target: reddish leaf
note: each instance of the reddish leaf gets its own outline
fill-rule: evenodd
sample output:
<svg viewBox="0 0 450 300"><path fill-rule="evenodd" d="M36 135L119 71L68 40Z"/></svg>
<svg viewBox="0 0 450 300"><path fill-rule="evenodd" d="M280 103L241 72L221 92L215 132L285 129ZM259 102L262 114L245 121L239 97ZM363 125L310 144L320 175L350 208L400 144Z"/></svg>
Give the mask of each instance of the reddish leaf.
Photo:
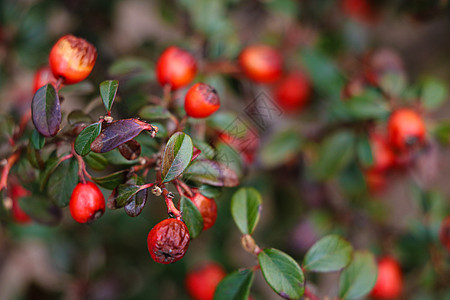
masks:
<svg viewBox="0 0 450 300"><path fill-rule="evenodd" d="M61 121L61 111L59 98L57 93L55 89L52 84L47 84L39 89L34 95L32 101L31 110L32 108L32 120L35 127L38 132L42 135L47 137L54 136L58 133L60 127Z"/></svg>
<svg viewBox="0 0 450 300"><path fill-rule="evenodd" d="M122 155L122 156L128 160L134 160L138 158L140 156L141 152L141 146L138 142L134 140L131 140L119 146L118 149Z"/></svg>

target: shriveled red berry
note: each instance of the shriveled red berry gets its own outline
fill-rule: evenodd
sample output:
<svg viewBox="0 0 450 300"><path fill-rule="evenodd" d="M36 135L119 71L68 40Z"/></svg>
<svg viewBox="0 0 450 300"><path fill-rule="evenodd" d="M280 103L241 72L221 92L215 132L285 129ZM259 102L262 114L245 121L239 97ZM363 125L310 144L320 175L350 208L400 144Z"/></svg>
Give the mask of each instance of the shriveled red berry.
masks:
<svg viewBox="0 0 450 300"><path fill-rule="evenodd" d="M214 199L208 198L201 194L202 193L197 193L191 198L190 198L199 210L202 216L204 225L203 230L206 230L212 227L215 223L217 216L217 205Z"/></svg>
<svg viewBox="0 0 450 300"><path fill-rule="evenodd" d="M149 253L154 261L159 263L166 264L174 263L184 257L189 245L190 237L187 227L183 222L175 219L165 219L152 228L148 235L147 241Z"/></svg>
<svg viewBox="0 0 450 300"><path fill-rule="evenodd" d="M201 83L197 83L190 88L185 97L185 103L184 107L187 115L194 118L205 118L209 116L219 109L220 105L220 100L217 92L214 88L207 84Z"/></svg>
<svg viewBox="0 0 450 300"><path fill-rule="evenodd" d="M65 84L73 84L81 81L88 77L92 70L95 64L97 56L97 51L95 47L84 39L76 37L72 35L65 35L57 41L51 50L49 57L49 63L54 76L57 78L62 77Z"/></svg>
<svg viewBox="0 0 450 300"><path fill-rule="evenodd" d="M283 67L283 63L281 55L276 49L267 45L253 45L245 48L240 54L238 60L241 67L245 75L253 81L261 83L269 83L274 82L281 77Z"/></svg>
<svg viewBox="0 0 450 300"><path fill-rule="evenodd" d="M406 151L411 149L424 143L425 137L426 132L425 125L422 118L418 113L411 109L407 108L403 108L397 110L393 112L389 119L388 126L388 136L390 144L396 149L400 151Z"/></svg>
<svg viewBox="0 0 450 300"><path fill-rule="evenodd" d="M216 263L211 262L197 269L192 270L188 272L185 281L186 288L189 294L193 300L212 300L214 297L214 293L216 288L219 283L226 275L226 273L223 267Z"/></svg>
<svg viewBox="0 0 450 300"><path fill-rule="evenodd" d="M303 72L296 71L289 74L285 77L282 80L275 89L274 93L275 99L280 106L282 108L287 112L294 112L302 109L306 105L310 98L311 94L311 84L308 78Z"/></svg>
<svg viewBox="0 0 450 300"><path fill-rule="evenodd" d="M197 64L195 58L188 52L175 46L171 46L162 53L157 62L156 69L156 76L161 86L169 85L173 91L185 86L192 82L196 75L197 71Z"/></svg>
<svg viewBox="0 0 450 300"><path fill-rule="evenodd" d="M378 265L378 275L376 283L370 294L373 298L380 299L393 299L397 298L401 295L403 288L403 278L401 269L399 264L394 258L390 257L384 257L379 260Z"/></svg>
<svg viewBox="0 0 450 300"><path fill-rule="evenodd" d="M439 238L443 246L450 252L450 216L447 216L442 222L440 227L439 234Z"/></svg>
<svg viewBox="0 0 450 300"><path fill-rule="evenodd" d="M13 219L18 223L23 224L30 223L31 219L20 207L18 202L19 198L29 196L31 193L18 184L12 184L10 188L11 189L10 196L12 200L12 211L11 209Z"/></svg>
<svg viewBox="0 0 450 300"><path fill-rule="evenodd" d="M87 182L85 183L79 183L73 190L69 204L70 211L72 216L74 220L80 223L86 223L91 222L101 217L105 210L105 200L103 195L99 188L95 184L91 182Z"/></svg>
<svg viewBox="0 0 450 300"><path fill-rule="evenodd" d="M34 77L33 89L33 93L34 93L40 88L45 85L49 83L55 85L56 85L57 81L52 72L50 67L48 66L44 66L37 70Z"/></svg>

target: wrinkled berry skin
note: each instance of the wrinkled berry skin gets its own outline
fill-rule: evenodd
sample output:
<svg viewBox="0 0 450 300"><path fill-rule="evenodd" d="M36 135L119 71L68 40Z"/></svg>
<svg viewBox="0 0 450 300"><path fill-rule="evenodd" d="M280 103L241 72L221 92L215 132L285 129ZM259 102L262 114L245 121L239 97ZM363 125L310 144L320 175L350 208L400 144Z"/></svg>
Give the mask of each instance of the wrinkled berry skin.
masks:
<svg viewBox="0 0 450 300"><path fill-rule="evenodd" d="M398 263L394 258L388 257L384 257L379 260L378 265L378 275L376 283L374 287L371 292L370 296L376 299L394 299L398 298L401 294L403 289L403 283L402 272Z"/></svg>
<svg viewBox="0 0 450 300"><path fill-rule="evenodd" d="M102 216L105 210L105 200L103 195L99 188L95 184L91 182L84 183L79 183L73 190L69 204L70 211L72 216L74 220L80 223L86 223L91 222L97 219Z"/></svg>
<svg viewBox="0 0 450 300"><path fill-rule="evenodd" d="M181 221L174 219L165 219L152 228L148 235L147 242L150 255L155 262L165 264L171 264L183 258L189 246L190 236L186 225Z"/></svg>
<svg viewBox="0 0 450 300"><path fill-rule="evenodd" d="M238 60L244 74L250 79L259 83L271 83L277 81L281 77L283 65L282 57L276 49L266 45L253 45L245 48L240 54Z"/></svg>
<svg viewBox="0 0 450 300"><path fill-rule="evenodd" d="M220 281L226 276L225 270L219 265L215 263L209 263L197 269L189 271L186 277L185 282L186 288L189 294L193 300L213 300L215 290Z"/></svg>
<svg viewBox="0 0 450 300"><path fill-rule="evenodd" d="M195 77L197 72L197 64L195 58L190 53L175 46L171 46L164 51L159 58L156 65L156 76L161 86L169 85L173 91L190 84Z"/></svg>
<svg viewBox="0 0 450 300"><path fill-rule="evenodd" d="M15 222L21 224L26 224L30 222L31 222L31 218L21 209L18 202L19 198L25 197L30 195L30 192L21 186L17 184L12 184L10 188L11 189L10 196L12 200L12 216Z"/></svg>
<svg viewBox="0 0 450 300"><path fill-rule="evenodd" d="M185 110L187 115L194 118L205 118L209 116L218 110L220 106L220 100L216 90L209 85L202 83L197 83L189 89L185 97Z"/></svg>
<svg viewBox="0 0 450 300"><path fill-rule="evenodd" d="M309 80L306 75L302 73L297 71L289 74L283 79L275 89L274 94L276 100L279 105L283 109L287 112L293 112L301 110L305 106L309 100L311 95L311 85Z"/></svg>
<svg viewBox="0 0 450 300"><path fill-rule="evenodd" d="M92 70L95 64L97 56L97 51L95 47L84 39L76 37L72 35L67 35L60 38L55 44L51 50L49 57L49 63L54 76L57 78L62 77L65 84L73 84L81 81L88 77Z"/></svg>
<svg viewBox="0 0 450 300"><path fill-rule="evenodd" d="M201 194L202 193L197 193L191 198L190 198L199 210L202 216L204 225L203 230L206 230L212 227L215 223L217 216L217 205L214 199L208 198Z"/></svg>
<svg viewBox="0 0 450 300"><path fill-rule="evenodd" d="M33 95L37 90L43 86L48 84L49 83L55 86L56 86L57 79L54 76L49 66L44 66L37 70L34 77L33 88Z"/></svg>
<svg viewBox="0 0 450 300"><path fill-rule="evenodd" d="M389 141L393 148L399 151L404 152L409 150L424 143L426 130L425 125L422 118L418 113L411 109L406 108L402 108L397 110L393 112L389 119L388 126L388 137Z"/></svg>
<svg viewBox="0 0 450 300"><path fill-rule="evenodd" d="M439 238L443 246L450 252L450 216L447 216L442 222L440 227L439 234Z"/></svg>

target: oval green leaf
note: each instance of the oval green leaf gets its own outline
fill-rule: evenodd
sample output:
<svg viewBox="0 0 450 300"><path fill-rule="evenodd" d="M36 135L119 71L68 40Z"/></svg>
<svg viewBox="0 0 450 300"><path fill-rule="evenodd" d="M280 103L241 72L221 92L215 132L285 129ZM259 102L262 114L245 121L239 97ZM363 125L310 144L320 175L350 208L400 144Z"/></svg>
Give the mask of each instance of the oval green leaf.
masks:
<svg viewBox="0 0 450 300"><path fill-rule="evenodd" d="M38 132L37 130L33 130L31 138L31 142L34 148L38 150L43 148L42 147L45 145L45 137Z"/></svg>
<svg viewBox="0 0 450 300"><path fill-rule="evenodd" d="M369 167L373 165L374 161L374 160L370 143L369 139L367 135L362 135L364 136L359 136L356 143L356 153L360 163L365 167Z"/></svg>
<svg viewBox="0 0 450 300"><path fill-rule="evenodd" d="M62 207L66 207L69 203L71 195L73 190L76 186L79 180L78 175L78 163L75 158L71 158L61 162L49 178L48 183L47 189L49 197L57 206Z"/></svg>
<svg viewBox="0 0 450 300"><path fill-rule="evenodd" d="M92 142L98 137L101 131L101 124L102 123L98 122L90 125L85 128L77 137L75 141L75 150L78 154L83 156L88 154L91 150L90 146L91 146Z"/></svg>
<svg viewBox="0 0 450 300"><path fill-rule="evenodd" d="M298 299L304 295L304 275L298 263L291 257L285 253L276 249L270 248L264 250L258 254L258 259L264 278L271 288L280 296L287 299Z"/></svg>
<svg viewBox="0 0 450 300"><path fill-rule="evenodd" d="M108 161L102 154L91 152L83 158L85 162L88 166L94 170L99 171L101 171L105 169L108 164Z"/></svg>
<svg viewBox="0 0 450 300"><path fill-rule="evenodd" d="M191 138L183 132L177 132L172 135L167 144L165 148L162 163L161 170L162 178L162 182L168 182L174 179L180 175L184 171L191 161L193 153L193 144Z"/></svg>
<svg viewBox="0 0 450 300"><path fill-rule="evenodd" d="M247 300L249 296L252 283L254 278L254 274L252 270L244 269L246 270L236 271L228 275L220 282L215 291L214 300Z"/></svg>
<svg viewBox="0 0 450 300"><path fill-rule="evenodd" d="M310 248L306 254L303 263L304 270L319 272L329 272L341 270L349 264L351 260L353 250L351 244L340 237L336 235L330 235L325 237L324 237L317 242Z"/></svg>
<svg viewBox="0 0 450 300"><path fill-rule="evenodd" d="M252 233L258 222L260 215L261 206L262 202L260 194L256 189L252 188L240 188L233 196L231 202L231 212L234 220L242 234L252 234Z"/></svg>
<svg viewBox="0 0 450 300"><path fill-rule="evenodd" d="M166 119L171 117L171 114L166 108L159 105L147 105L142 108L139 113L139 116L144 119L150 120L159 119Z"/></svg>
<svg viewBox="0 0 450 300"><path fill-rule="evenodd" d="M266 167L274 167L284 163L288 161L297 155L301 149L302 145L302 141L299 136L297 132L290 130L286 131L274 134L274 135L262 149L261 154L261 159L263 163Z"/></svg>
<svg viewBox="0 0 450 300"><path fill-rule="evenodd" d="M240 183L237 175L235 171L234 171L223 163L206 159L197 159L187 168L183 175L184 179L204 184L221 187L231 187L236 186Z"/></svg>
<svg viewBox="0 0 450 300"><path fill-rule="evenodd" d="M349 266L341 273L339 284L339 299L353 299L362 297L371 291L376 282L377 276L377 266L373 254L367 251L354 251L353 259Z"/></svg>
<svg viewBox="0 0 450 300"><path fill-rule="evenodd" d="M187 197L182 197L180 201L180 208L183 214L183 219L189 231L191 238L196 238L200 234L202 230L204 225L202 216L200 212L193 202Z"/></svg>
<svg viewBox="0 0 450 300"><path fill-rule="evenodd" d="M92 179L100 186L107 189L111 190L115 188L124 182L126 178L126 174L128 173L128 170L122 170L102 177L93 177Z"/></svg>
<svg viewBox="0 0 450 300"><path fill-rule="evenodd" d="M47 197L34 195L33 196L27 197L19 198L19 205L22 210L34 221L38 223L50 226L54 226L58 224L62 218L62 213L61 209L53 204Z"/></svg>
<svg viewBox="0 0 450 300"><path fill-rule="evenodd" d="M421 98L422 102L426 109L432 110L437 108L441 106L445 102L448 92L447 88L444 82L434 78L427 78L422 85L421 94Z"/></svg>
<svg viewBox="0 0 450 300"><path fill-rule="evenodd" d="M105 107L108 113L110 112L115 98L117 93L118 87L119 84L117 80L106 80L108 81L103 81L100 85L100 93Z"/></svg>

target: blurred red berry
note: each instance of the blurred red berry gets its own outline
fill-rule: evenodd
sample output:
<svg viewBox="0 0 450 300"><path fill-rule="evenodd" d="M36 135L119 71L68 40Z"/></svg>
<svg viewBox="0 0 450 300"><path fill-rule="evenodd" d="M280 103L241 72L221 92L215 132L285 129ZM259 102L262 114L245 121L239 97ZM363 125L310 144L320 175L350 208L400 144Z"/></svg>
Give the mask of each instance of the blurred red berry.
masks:
<svg viewBox="0 0 450 300"><path fill-rule="evenodd" d="M390 257L384 257L379 260L378 265L378 275L376 283L374 287L371 292L371 297L378 299L393 299L397 298L401 295L403 288L403 278L401 269L398 263L394 258Z"/></svg>
<svg viewBox="0 0 450 300"><path fill-rule="evenodd" d="M103 195L99 188L95 184L91 182L87 182L85 183L79 183L73 190L69 204L70 211L72 216L74 220L80 223L86 223L94 221L102 216L105 210L105 200Z"/></svg>
<svg viewBox="0 0 450 300"><path fill-rule="evenodd" d="M149 233L147 238L148 250L153 260L158 263L167 264L173 263L183 258L189 246L190 236L186 225L181 221L174 219L165 219L153 227Z"/></svg>
<svg viewBox="0 0 450 300"><path fill-rule="evenodd" d="M88 77L92 70L95 64L97 56L97 51L95 47L84 39L76 37L72 35L67 35L60 38L55 44L51 50L49 57L49 63L54 76L57 78L62 77L65 84L73 84L81 81Z"/></svg>
<svg viewBox="0 0 450 300"><path fill-rule="evenodd" d="M309 100L311 96L311 84L308 78L304 73L297 71L291 73L284 77L281 81L276 87L274 93L275 99L278 104L287 112L294 112L302 109L306 105Z"/></svg>
<svg viewBox="0 0 450 300"><path fill-rule="evenodd" d="M184 107L187 115L194 118L205 118L209 116L219 109L220 105L220 100L216 90L209 85L202 83L197 83L190 88L187 93L185 97L185 103Z"/></svg>
<svg viewBox="0 0 450 300"><path fill-rule="evenodd" d="M175 46L171 46L164 51L159 58L156 65L156 76L161 86L169 85L173 91L185 86L192 82L196 75L197 71L197 64L195 58L190 53Z"/></svg>
<svg viewBox="0 0 450 300"><path fill-rule="evenodd" d="M10 196L12 200L12 216L16 223L25 224L30 222L31 218L22 210L19 204L19 198L25 197L31 195L29 191L25 189L21 186L17 184L12 184L10 188L11 189L10 194Z"/></svg>
<svg viewBox="0 0 450 300"><path fill-rule="evenodd" d="M197 193L191 198L190 198L199 210L202 216L204 225L202 230L206 230L212 227L215 223L217 216L217 205L214 199L208 198L201 194L201 193Z"/></svg>
<svg viewBox="0 0 450 300"><path fill-rule="evenodd" d="M44 66L42 67L36 71L34 78L33 89L33 95L40 88L45 85L49 84L49 83L55 86L56 86L57 80L54 76L49 66Z"/></svg>
<svg viewBox="0 0 450 300"><path fill-rule="evenodd" d="M447 216L442 222L440 228L439 234L439 238L443 246L450 252L450 216Z"/></svg>
<svg viewBox="0 0 450 300"><path fill-rule="evenodd" d="M283 65L281 54L276 49L266 45L253 45L245 48L240 54L238 60L241 67L245 75L252 80L259 83L269 83L277 81L281 77Z"/></svg>
<svg viewBox="0 0 450 300"><path fill-rule="evenodd" d="M370 137L370 143L372 152L373 160L373 165L369 168L374 171L385 171L391 167L395 164L396 157L389 144L385 137L375 133L372 133Z"/></svg>
<svg viewBox="0 0 450 300"><path fill-rule="evenodd" d="M379 18L379 12L377 8L372 4L370 0L342 0L342 8L347 15L353 19L363 23L375 23Z"/></svg>
<svg viewBox="0 0 450 300"><path fill-rule="evenodd" d="M260 141L259 136L252 130L249 129L245 130L241 130L227 133L223 132L218 135L220 141L224 142L224 143L233 148L236 152L240 154L245 164L249 166L253 163L256 156L256 153L259 147ZM237 133L239 135L233 135Z"/></svg>
<svg viewBox="0 0 450 300"><path fill-rule="evenodd" d="M216 263L209 263L198 269L189 271L187 274L185 282L186 287L189 294L193 300L212 300L214 297L214 293L216 288L219 283L226 275L226 273L222 266Z"/></svg>
<svg viewBox="0 0 450 300"><path fill-rule="evenodd" d="M392 113L389 119L388 126L388 135L389 141L393 148L400 151L406 151L411 149L424 143L425 137L426 132L425 125L422 118L418 113L411 109L406 108L402 108L397 110Z"/></svg>

